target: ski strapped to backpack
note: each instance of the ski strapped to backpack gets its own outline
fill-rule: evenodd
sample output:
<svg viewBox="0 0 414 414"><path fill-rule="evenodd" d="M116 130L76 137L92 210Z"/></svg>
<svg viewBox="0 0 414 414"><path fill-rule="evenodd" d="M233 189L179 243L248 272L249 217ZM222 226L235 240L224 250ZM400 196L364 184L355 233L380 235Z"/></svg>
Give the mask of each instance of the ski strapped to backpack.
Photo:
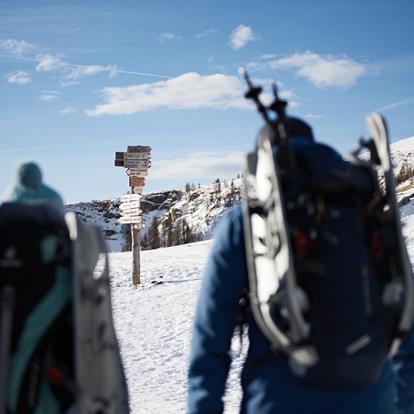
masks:
<svg viewBox="0 0 414 414"><path fill-rule="evenodd" d="M83 223L74 213L67 213L65 218L68 226L71 238L74 242L74 299L75 307L74 314L75 324L76 366L78 393L78 405L80 413L129 414L127 383L125 379L119 347L113 324L110 287L108 254L100 228ZM98 273L94 271L100 255L103 255L103 270Z"/></svg>
<svg viewBox="0 0 414 414"><path fill-rule="evenodd" d="M262 88L253 86L246 72L243 72L249 87L246 97L254 101L266 123L258 135L256 149L247 156L244 178L244 230L249 279L249 299L255 319L275 351L287 356L292 372L308 384L324 388L343 388L374 383L379 377L388 358L394 353L405 334L411 329L414 310L414 292L411 267L401 231L400 218L395 193L395 186L389 155L389 146L385 121L377 114L371 115L367 121L372 140L361 141L361 148L369 149L370 160L359 156L360 151L355 152L353 158L347 162L329 146L314 142L311 128L301 120L285 116L286 102L279 98L274 86L275 101L267 108L258 99ZM385 176L385 186L382 190L378 178L378 172Z"/></svg>

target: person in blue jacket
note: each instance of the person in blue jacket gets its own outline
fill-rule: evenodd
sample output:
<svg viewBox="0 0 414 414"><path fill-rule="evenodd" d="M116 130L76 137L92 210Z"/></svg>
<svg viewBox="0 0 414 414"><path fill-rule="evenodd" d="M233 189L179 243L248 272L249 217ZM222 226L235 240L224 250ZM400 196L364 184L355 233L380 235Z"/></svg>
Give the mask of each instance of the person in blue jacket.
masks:
<svg viewBox="0 0 414 414"><path fill-rule="evenodd" d="M387 363L378 381L373 385L357 387L343 391L324 390L304 385L292 374L286 358L271 351L270 343L260 330L252 314L248 311L247 316L249 346L241 375L242 398L240 413L256 414L414 414L414 361L414 343L414 334L407 338L396 360L398 364ZM240 302L248 288L248 277L244 241L242 209L239 205L229 211L219 226L203 279L194 322L191 353L188 377L188 413L193 414L207 414L222 413L224 408L223 401L225 386L231 363L230 350L232 338L240 317L241 309ZM399 379L397 383L395 371L399 371Z"/></svg>
<svg viewBox="0 0 414 414"><path fill-rule="evenodd" d="M9 191L5 195L3 201L8 201L19 202L29 204L46 204L51 206L64 215L65 209L61 196L54 190L43 183L42 177L42 173L39 166L34 162L23 162L17 168L15 181Z"/></svg>

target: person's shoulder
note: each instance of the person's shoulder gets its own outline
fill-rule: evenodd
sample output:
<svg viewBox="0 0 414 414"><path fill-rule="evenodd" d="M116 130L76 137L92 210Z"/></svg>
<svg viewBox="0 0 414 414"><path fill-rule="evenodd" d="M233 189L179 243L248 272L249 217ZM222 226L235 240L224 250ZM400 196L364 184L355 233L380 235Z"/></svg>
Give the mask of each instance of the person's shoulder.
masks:
<svg viewBox="0 0 414 414"><path fill-rule="evenodd" d="M232 246L234 247L243 245L244 240L243 223L243 213L241 205L235 205L226 211L218 226L215 234L216 246L225 246L229 247Z"/></svg>
<svg viewBox="0 0 414 414"><path fill-rule="evenodd" d="M60 197L59 193L57 191L45 184L42 184L41 189L43 193L45 193L50 196L57 197L57 196Z"/></svg>
<svg viewBox="0 0 414 414"><path fill-rule="evenodd" d="M242 229L243 223L243 214L242 205L238 204L231 207L231 208L226 211L220 223L220 227L224 228L223 227L234 230L238 230Z"/></svg>

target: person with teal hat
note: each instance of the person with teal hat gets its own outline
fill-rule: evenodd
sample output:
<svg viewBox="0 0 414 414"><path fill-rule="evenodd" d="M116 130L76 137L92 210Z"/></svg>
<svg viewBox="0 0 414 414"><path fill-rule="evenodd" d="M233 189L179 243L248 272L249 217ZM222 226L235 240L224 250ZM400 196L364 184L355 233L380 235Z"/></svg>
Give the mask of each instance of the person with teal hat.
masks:
<svg viewBox="0 0 414 414"><path fill-rule="evenodd" d="M8 201L19 202L29 204L46 204L53 207L63 214L65 213L65 208L61 197L58 192L43 183L42 174L41 170L37 163L33 162L23 162L17 167L16 178L14 183L9 191L5 196L3 201Z"/></svg>

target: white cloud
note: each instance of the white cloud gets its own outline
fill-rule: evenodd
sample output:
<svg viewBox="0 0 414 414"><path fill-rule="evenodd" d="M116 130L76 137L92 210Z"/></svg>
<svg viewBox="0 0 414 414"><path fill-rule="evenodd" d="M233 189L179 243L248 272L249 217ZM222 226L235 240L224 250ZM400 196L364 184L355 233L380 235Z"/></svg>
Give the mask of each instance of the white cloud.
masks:
<svg viewBox="0 0 414 414"><path fill-rule="evenodd" d="M36 70L39 72L44 72L55 71L63 68L67 65L62 59L62 55L57 55L44 54L36 56L38 63L36 66Z"/></svg>
<svg viewBox="0 0 414 414"><path fill-rule="evenodd" d="M297 53L287 57L274 60L269 62L269 67L276 70L281 69L297 68L298 75L307 79L318 87L348 87L354 85L356 80L367 72L367 66L361 63L355 61L345 56L341 57L336 57L328 55L324 56L308 51L304 53Z"/></svg>
<svg viewBox="0 0 414 414"><path fill-rule="evenodd" d="M317 114L313 114L309 113L305 115L306 118L311 119L319 119L324 118L324 115Z"/></svg>
<svg viewBox="0 0 414 414"><path fill-rule="evenodd" d="M39 95L39 99L45 102L47 102L49 103L59 99L59 93L58 91L50 90L43 90L40 96Z"/></svg>
<svg viewBox="0 0 414 414"><path fill-rule="evenodd" d="M255 40L256 36L250 26L240 25L238 27L234 29L230 36L230 40L229 42L232 48L237 50L243 47L249 42Z"/></svg>
<svg viewBox="0 0 414 414"><path fill-rule="evenodd" d="M9 83L19 85L24 85L32 82L30 75L27 72L19 70L20 71L14 71L7 74L2 77Z"/></svg>
<svg viewBox="0 0 414 414"><path fill-rule="evenodd" d="M158 108L181 109L213 108L218 109L236 108L243 109L251 107L243 97L246 88L240 79L236 77L219 74L204 76L191 72L174 78L157 82L126 87L110 87L103 89L101 93L105 102L86 112L90 116L115 115L130 114L147 111Z"/></svg>
<svg viewBox="0 0 414 414"><path fill-rule="evenodd" d="M8 53L12 55L20 57L29 51L33 50L37 48L36 46L23 40L10 39L6 39L0 38L0 51L4 53Z"/></svg>
<svg viewBox="0 0 414 414"><path fill-rule="evenodd" d="M65 76L65 79L70 81L71 80L76 81L86 77L96 75L102 73L109 73L110 78L114 77L117 71L116 66L112 65L105 66L97 65L87 65L83 66L79 65L69 65L68 72Z"/></svg>
<svg viewBox="0 0 414 414"><path fill-rule="evenodd" d="M71 106L67 106L59 112L62 115L67 115L76 113L75 109Z"/></svg>
<svg viewBox="0 0 414 414"><path fill-rule="evenodd" d="M159 42L162 43L172 40L181 40L182 38L182 37L171 32L162 32L164 33L159 33L157 36Z"/></svg>
<svg viewBox="0 0 414 414"><path fill-rule="evenodd" d="M197 38L203 38L215 33L219 31L219 29L215 28L210 28L200 33L195 36Z"/></svg>
<svg viewBox="0 0 414 414"><path fill-rule="evenodd" d="M200 152L192 153L182 158L174 159L170 159L154 161L151 170L151 180L181 179L198 179L209 178L213 179L217 177L230 178L241 172L245 154L242 152L219 153L213 152Z"/></svg>
<svg viewBox="0 0 414 414"><path fill-rule="evenodd" d="M67 86L77 84L79 80L89 76L93 76L102 73L108 73L111 78L117 73L117 68L113 65L104 66L100 65L77 65L69 63L63 60L63 55L57 55L43 54L37 56L37 63L36 70L39 72L49 72L56 71L61 74L61 82L63 86Z"/></svg>
<svg viewBox="0 0 414 414"><path fill-rule="evenodd" d="M264 54L260 56L260 59L263 60L267 60L276 58L276 55L272 54Z"/></svg>

